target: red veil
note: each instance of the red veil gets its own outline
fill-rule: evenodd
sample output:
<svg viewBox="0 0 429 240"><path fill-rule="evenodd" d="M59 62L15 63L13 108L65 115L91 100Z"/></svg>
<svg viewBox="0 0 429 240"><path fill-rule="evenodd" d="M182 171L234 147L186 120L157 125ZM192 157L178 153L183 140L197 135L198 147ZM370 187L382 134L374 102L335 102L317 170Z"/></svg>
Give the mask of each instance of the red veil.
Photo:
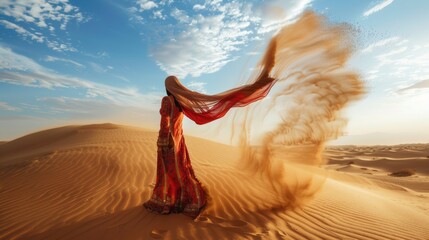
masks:
<svg viewBox="0 0 429 240"><path fill-rule="evenodd" d="M275 64L276 42L276 36L271 41L266 51L265 55L260 64L262 70L258 77L251 83L214 95L208 95L189 90L181 84L177 77L173 76L166 77L165 86L167 91L172 94L179 103L185 115L198 124L205 124L222 117L233 107L242 107L261 99L267 95L277 79L268 76Z"/></svg>

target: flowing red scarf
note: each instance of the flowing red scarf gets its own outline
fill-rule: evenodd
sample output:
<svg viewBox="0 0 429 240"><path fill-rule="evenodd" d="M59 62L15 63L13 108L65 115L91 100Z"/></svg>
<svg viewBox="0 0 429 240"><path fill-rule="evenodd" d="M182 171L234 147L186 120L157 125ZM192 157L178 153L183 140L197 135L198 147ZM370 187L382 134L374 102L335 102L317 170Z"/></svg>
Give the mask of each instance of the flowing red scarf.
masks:
<svg viewBox="0 0 429 240"><path fill-rule="evenodd" d="M271 71L275 64L276 44L276 36L271 41L262 60L259 65L261 72L257 78L250 83L215 95L208 95L189 90L181 84L177 77L173 76L166 77L165 84L166 90L173 95L180 105L185 115L198 124L205 124L222 117L233 107L242 107L259 100L265 97L277 80L269 76Z"/></svg>

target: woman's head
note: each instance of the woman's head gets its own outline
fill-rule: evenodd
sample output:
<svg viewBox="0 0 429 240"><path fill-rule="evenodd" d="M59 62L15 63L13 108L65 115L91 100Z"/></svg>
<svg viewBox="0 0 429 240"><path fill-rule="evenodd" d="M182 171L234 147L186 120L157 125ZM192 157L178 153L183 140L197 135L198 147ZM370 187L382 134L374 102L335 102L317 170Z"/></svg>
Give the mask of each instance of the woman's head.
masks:
<svg viewBox="0 0 429 240"><path fill-rule="evenodd" d="M176 76L168 76L165 80L165 87L167 92L171 94L173 89L181 86L181 84L179 80Z"/></svg>
<svg viewBox="0 0 429 240"><path fill-rule="evenodd" d="M168 96L173 96L175 103L176 106L181 110L182 110L182 108L180 104L177 100L176 96L179 88L180 90L182 86L179 81L177 77L173 76L170 76L165 79L165 84L166 92Z"/></svg>
<svg viewBox="0 0 429 240"><path fill-rule="evenodd" d="M193 92L182 85L177 77L172 75L173 76L168 76L165 80L165 87L167 95L171 95L175 97L176 99L179 98L184 98Z"/></svg>
<svg viewBox="0 0 429 240"><path fill-rule="evenodd" d="M174 94L172 94L172 89L176 86L177 86L179 81L177 77L173 76L168 76L165 80L165 86L166 92L168 96L173 95L174 97Z"/></svg>

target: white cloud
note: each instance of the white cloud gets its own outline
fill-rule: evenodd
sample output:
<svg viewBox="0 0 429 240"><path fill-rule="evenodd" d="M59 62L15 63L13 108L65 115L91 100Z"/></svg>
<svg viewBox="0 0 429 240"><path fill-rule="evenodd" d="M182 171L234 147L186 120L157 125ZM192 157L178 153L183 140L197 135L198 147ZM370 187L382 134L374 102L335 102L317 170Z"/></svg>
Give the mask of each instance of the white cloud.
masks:
<svg viewBox="0 0 429 240"><path fill-rule="evenodd" d="M271 0L260 5L253 5L253 3L234 1L227 2L220 0L207 0L200 4L188 3L172 4L168 9L165 2L160 1L158 5L170 13L164 15L169 21L168 25L163 22L150 21L156 18L158 9L138 13L138 7L131 7L132 19L145 24L149 23L152 27L153 33L145 32L144 38L156 37L153 41L156 45L151 46L151 55L156 61L159 68L169 74L184 78L189 75L196 77L202 74L214 73L230 62L239 58L235 54L250 42L263 39L265 35L274 32L286 24L290 23L309 6L312 0L289 0L285 1ZM195 11L187 10L186 12L182 9L192 9Z"/></svg>
<svg viewBox="0 0 429 240"><path fill-rule="evenodd" d="M235 51L239 50L239 47L249 42L252 31L251 27L250 10L247 5L233 2L222 5L219 3L209 3L211 14L207 16L200 15L188 16L184 11L174 8L171 15L178 20L176 27L183 30L174 35L160 44L153 47L153 55L161 69L170 74L182 78L188 75L197 76L206 73L212 73L217 71L227 63L236 59L232 54Z"/></svg>
<svg viewBox="0 0 429 240"><path fill-rule="evenodd" d="M165 19L166 17L162 14L162 10L163 12L162 8L161 10L154 11L153 14L153 18L158 19L166 20Z"/></svg>
<svg viewBox="0 0 429 240"><path fill-rule="evenodd" d="M58 40L53 40L50 38L57 38L55 34L55 29L65 30L68 23L72 20L79 22L83 22L87 20L82 14L77 7L70 4L65 0L55 0L51 1L45 0L2 0L0 3L0 9L1 15L7 16L13 19L16 22L12 22L7 20L1 20L1 25L14 31L23 38L46 44L50 48L56 51L77 51L68 44ZM25 29L20 22L32 27Z"/></svg>
<svg viewBox="0 0 429 240"><path fill-rule="evenodd" d="M193 10L197 10L196 11L205 9L205 6L203 5L197 4L193 6Z"/></svg>
<svg viewBox="0 0 429 240"><path fill-rule="evenodd" d="M189 22L189 17L190 16L186 15L186 12L182 10L176 9L178 8L173 8L173 10L171 12L171 16L180 22L187 23L185 22Z"/></svg>
<svg viewBox="0 0 429 240"><path fill-rule="evenodd" d="M11 106L7 103L5 102L0 102L0 110L13 111L19 111L22 109L15 107Z"/></svg>
<svg viewBox="0 0 429 240"><path fill-rule="evenodd" d="M195 21L189 29L178 36L173 40L156 48L154 55L157 62L161 69L172 75L176 75L179 77L185 77L189 74L196 77L204 73L211 73L217 71L227 63L235 59L230 56L232 52L238 50L237 46L244 44L247 40L250 31L242 31L248 24L238 24L235 22L225 22L223 14L218 16L208 17L201 16Z"/></svg>
<svg viewBox="0 0 429 240"><path fill-rule="evenodd" d="M157 8L158 6L155 2L146 0L137 0L137 4L139 7L138 11L139 10L141 12L147 10L149 10L153 8Z"/></svg>
<svg viewBox="0 0 429 240"><path fill-rule="evenodd" d="M261 20L261 26L258 30L259 33L265 33L275 31L279 29L283 26L291 22L297 18L312 2L312 0L268 0L258 11L260 12Z"/></svg>
<svg viewBox="0 0 429 240"><path fill-rule="evenodd" d="M57 61L69 63L74 65L78 67L85 68L85 66L75 61L69 59L59 58L51 56L48 56L43 60L49 62L53 62Z"/></svg>
<svg viewBox="0 0 429 240"><path fill-rule="evenodd" d="M383 0L383 1L376 5L372 7L363 13L363 16L367 17L368 16L379 11L383 9L394 2L394 0Z"/></svg>

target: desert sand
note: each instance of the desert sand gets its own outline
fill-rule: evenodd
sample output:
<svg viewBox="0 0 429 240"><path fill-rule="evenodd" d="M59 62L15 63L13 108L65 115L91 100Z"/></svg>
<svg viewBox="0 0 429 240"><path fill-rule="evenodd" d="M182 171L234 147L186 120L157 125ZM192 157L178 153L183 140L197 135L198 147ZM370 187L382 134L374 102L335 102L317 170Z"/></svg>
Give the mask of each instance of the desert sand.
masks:
<svg viewBox="0 0 429 240"><path fill-rule="evenodd" d="M67 126L34 133L0 145L0 239L216 239L429 239L429 144L360 147L352 146L327 147L324 154L327 164L317 167L323 187L304 205L294 209L279 207L276 194L262 176L248 175L239 164L240 154L238 148L188 136L186 140L195 172L202 183L208 188L211 197L208 207L195 220L181 214L157 215L147 211L141 206L150 196L155 178L157 131L111 124L96 124L81 126ZM400 177L388 175L405 169L411 176Z"/></svg>

